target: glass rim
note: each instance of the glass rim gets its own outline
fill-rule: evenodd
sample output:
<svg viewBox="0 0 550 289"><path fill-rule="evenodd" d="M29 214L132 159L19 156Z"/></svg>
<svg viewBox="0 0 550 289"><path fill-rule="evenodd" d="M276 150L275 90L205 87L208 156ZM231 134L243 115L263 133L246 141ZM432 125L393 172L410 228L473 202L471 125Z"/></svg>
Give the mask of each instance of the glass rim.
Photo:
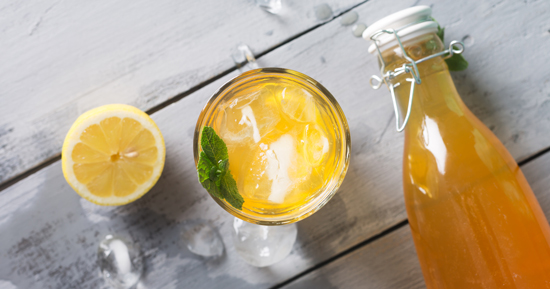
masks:
<svg viewBox="0 0 550 289"><path fill-rule="evenodd" d="M314 213L324 206L333 196L339 188L347 172L349 165L351 149L351 138L348 124L342 109L334 97L327 89L314 79L302 73L292 70L284 68L260 68L245 72L233 78L216 90L205 105L198 117L193 140L193 153L196 168L198 163L200 148L199 142L201 130L204 125L204 121L211 112L212 109L227 93L228 88L244 81L249 81L266 74L274 74L291 75L319 90L331 106L333 114L337 117L341 124L342 134L342 147L345 151L341 153L339 163L337 167L338 177L333 178L332 184L326 187L325 192L309 201L304 205L297 209L296 213L279 217L275 217L268 215L261 217L244 212L236 209L225 201L212 196L207 192L223 209L236 217L248 222L261 225L281 225L293 223L303 219Z"/></svg>

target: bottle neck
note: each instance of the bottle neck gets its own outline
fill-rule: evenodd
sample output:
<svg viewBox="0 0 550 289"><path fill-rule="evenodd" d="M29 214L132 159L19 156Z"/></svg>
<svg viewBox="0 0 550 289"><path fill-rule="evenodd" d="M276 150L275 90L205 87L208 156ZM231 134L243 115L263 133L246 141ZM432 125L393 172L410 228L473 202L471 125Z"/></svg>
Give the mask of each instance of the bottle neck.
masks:
<svg viewBox="0 0 550 289"><path fill-rule="evenodd" d="M441 118L450 113L463 115L465 107L456 90L452 79L450 76L447 65L442 57L436 57L417 64L419 75L421 80L421 84L415 84L413 99L411 105L411 113L405 131L415 130L424 122L426 118ZM426 34L403 43L406 52L409 57L416 61L424 58L444 50L444 46L440 39L434 34ZM396 98L396 102L401 116L400 123L402 122L407 113L411 88L411 82L406 80L414 77L409 72L398 76L390 80L388 84L393 85ZM383 73L400 67L409 62L403 55L401 48L398 46L393 49L389 49L383 52L382 55L385 65Z"/></svg>

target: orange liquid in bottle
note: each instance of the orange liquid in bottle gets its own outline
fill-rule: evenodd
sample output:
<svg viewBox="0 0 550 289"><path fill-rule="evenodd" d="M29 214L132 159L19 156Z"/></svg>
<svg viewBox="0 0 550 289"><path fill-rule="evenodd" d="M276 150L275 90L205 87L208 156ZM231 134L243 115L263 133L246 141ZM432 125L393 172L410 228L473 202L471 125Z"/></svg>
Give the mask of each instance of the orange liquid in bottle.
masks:
<svg viewBox="0 0 550 289"><path fill-rule="evenodd" d="M406 127L403 166L404 194L411 229L427 287L435 288L550 288L550 227L531 189L516 162L493 133L468 110L457 93L445 62L440 56L417 65L423 83L416 86L410 119ZM414 40L405 45L408 54L416 60L442 50L443 44L434 34L430 37ZM401 111L406 111L411 85L403 79L409 75L397 77L394 83L401 82L396 91ZM402 65L405 60L391 51L383 54L389 70Z"/></svg>

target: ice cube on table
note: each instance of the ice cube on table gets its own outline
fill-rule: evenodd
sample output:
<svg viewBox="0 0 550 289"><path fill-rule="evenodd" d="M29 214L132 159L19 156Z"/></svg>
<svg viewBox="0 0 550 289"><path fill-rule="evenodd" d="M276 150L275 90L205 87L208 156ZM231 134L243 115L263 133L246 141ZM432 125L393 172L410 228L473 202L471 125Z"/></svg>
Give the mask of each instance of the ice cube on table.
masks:
<svg viewBox="0 0 550 289"><path fill-rule="evenodd" d="M224 244L216 229L206 222L204 221L198 221L184 226L181 234L182 240L188 249L194 254L205 257L212 257L216 258L222 256L224 249Z"/></svg>
<svg viewBox="0 0 550 289"><path fill-rule="evenodd" d="M130 288L139 282L143 269L143 264L141 255L138 247L133 242L116 237L112 235L107 235L104 240L101 241L98 250L98 265L104 278L112 287L116 288L125 289Z"/></svg>
<svg viewBox="0 0 550 289"><path fill-rule="evenodd" d="M276 14L280 12L282 8L282 0L256 0L256 4L263 9L268 12L274 14Z"/></svg>

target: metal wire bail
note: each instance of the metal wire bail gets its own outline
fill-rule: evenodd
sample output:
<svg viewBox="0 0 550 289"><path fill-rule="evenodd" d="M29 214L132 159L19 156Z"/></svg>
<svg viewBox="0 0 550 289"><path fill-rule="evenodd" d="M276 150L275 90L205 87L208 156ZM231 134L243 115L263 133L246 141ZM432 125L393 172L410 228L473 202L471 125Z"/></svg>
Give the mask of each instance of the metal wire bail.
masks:
<svg viewBox="0 0 550 289"><path fill-rule="evenodd" d="M415 86L422 84L421 79L418 71L417 64L439 56L444 56L444 59L450 58L455 54L461 54L464 50L464 44L461 42L456 40L451 42L448 49L415 61L407 55L398 33L399 31L412 25L420 23L425 21L421 21L412 23L398 29L388 29L377 31L370 37L376 47L381 65L380 71L382 76L372 75L369 81L369 83L373 89L379 89L383 83L385 83L391 94L394 110L396 117L396 129L398 132L402 132L408 123L412 109ZM382 53L378 44L379 42L377 38L384 34L393 34L397 41L404 57L409 62L391 71L384 72L386 64L382 56ZM404 73L409 73L412 78L405 78L406 81L411 83L411 87L410 92L407 110L406 114L401 125L399 123L400 115L395 92L395 88L402 84L400 83L392 84L390 80Z"/></svg>

